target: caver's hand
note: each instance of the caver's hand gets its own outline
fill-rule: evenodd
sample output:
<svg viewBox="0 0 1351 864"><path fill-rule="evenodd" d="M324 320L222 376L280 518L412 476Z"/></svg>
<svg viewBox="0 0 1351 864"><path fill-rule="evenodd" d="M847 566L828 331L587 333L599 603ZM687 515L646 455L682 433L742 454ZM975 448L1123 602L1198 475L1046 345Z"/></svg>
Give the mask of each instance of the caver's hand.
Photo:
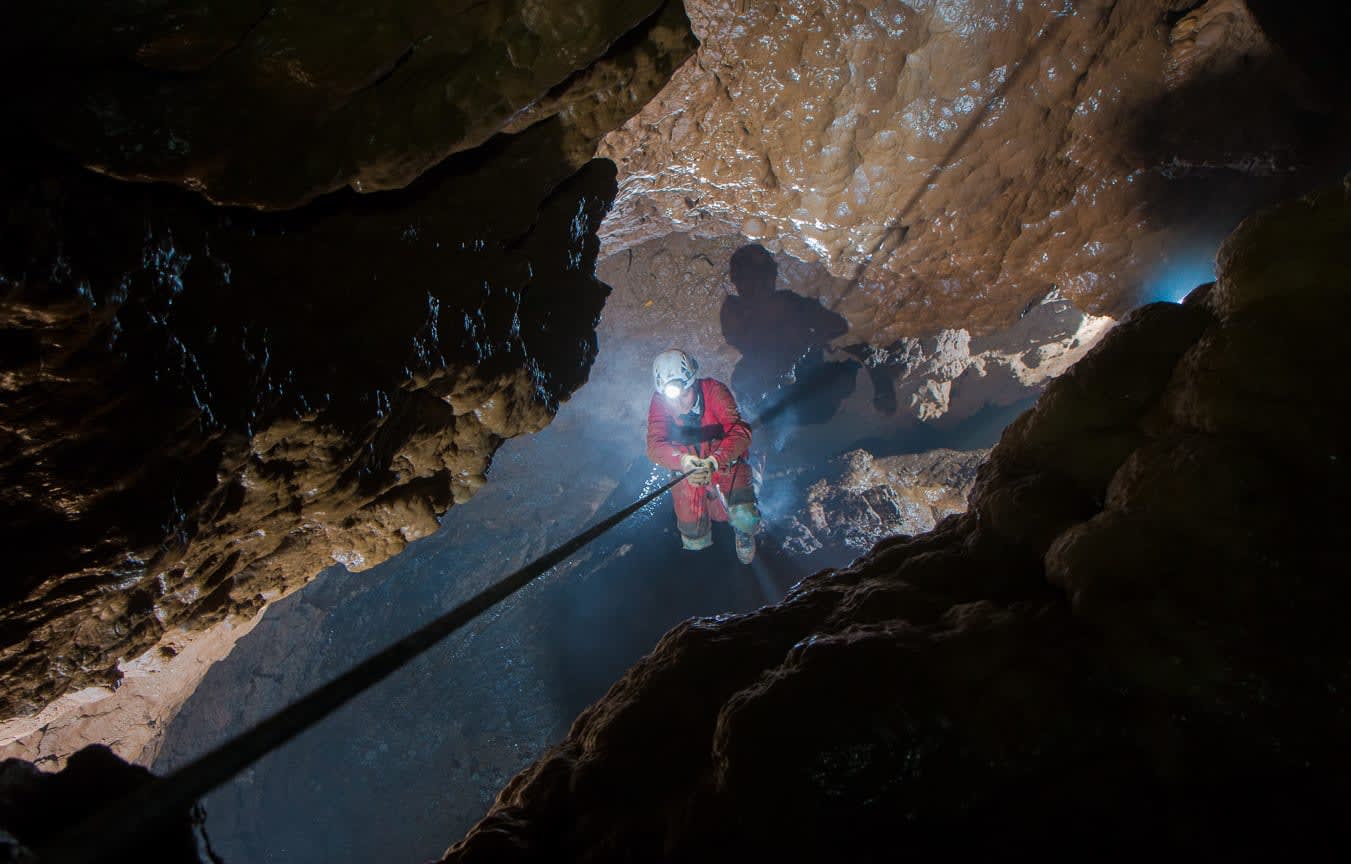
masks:
<svg viewBox="0 0 1351 864"><path fill-rule="evenodd" d="M680 461L682 472L692 472L685 479L690 483L697 486L706 485L711 478L711 471L704 460L690 454L683 454Z"/></svg>

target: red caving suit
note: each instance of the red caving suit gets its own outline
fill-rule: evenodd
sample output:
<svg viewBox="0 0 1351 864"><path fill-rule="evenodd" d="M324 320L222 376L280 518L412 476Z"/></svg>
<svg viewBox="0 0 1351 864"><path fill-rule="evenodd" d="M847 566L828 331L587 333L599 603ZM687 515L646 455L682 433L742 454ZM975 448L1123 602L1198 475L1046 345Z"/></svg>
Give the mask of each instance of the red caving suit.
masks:
<svg viewBox="0 0 1351 864"><path fill-rule="evenodd" d="M705 458L712 454L720 465L708 485L698 486L683 480L672 489L678 527L686 548L702 548L711 542L710 518L725 522L730 517L713 486L721 490L729 506L735 510L739 505L756 506L750 467L744 459L751 442L751 428L741 418L734 397L724 383L701 377L695 384L699 393L689 414L677 415L661 394L654 394L650 403L647 427L647 451L651 462L679 471L681 455L686 453Z"/></svg>

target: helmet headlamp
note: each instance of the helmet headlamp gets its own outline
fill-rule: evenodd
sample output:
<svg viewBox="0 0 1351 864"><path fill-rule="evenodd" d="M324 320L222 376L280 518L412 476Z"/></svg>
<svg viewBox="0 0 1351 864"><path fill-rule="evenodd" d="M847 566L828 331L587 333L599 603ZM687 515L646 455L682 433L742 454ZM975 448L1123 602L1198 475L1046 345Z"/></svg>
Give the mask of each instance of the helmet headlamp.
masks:
<svg viewBox="0 0 1351 864"><path fill-rule="evenodd" d="M695 383L698 366L697 362L683 351L678 349L669 349L656 356L653 363L653 382L655 391L668 399L673 400L678 398Z"/></svg>

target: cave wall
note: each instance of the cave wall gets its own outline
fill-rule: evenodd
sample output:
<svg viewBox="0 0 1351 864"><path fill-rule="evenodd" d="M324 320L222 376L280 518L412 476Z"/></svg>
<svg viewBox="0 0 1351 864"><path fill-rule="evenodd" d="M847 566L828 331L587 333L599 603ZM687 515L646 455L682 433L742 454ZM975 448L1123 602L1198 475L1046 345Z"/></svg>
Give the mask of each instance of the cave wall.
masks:
<svg viewBox="0 0 1351 864"><path fill-rule="evenodd" d="M12 557L0 594L0 742L5 752L54 765L88 740L104 741L129 758L152 758L147 748L202 674L275 601L336 562L361 571L437 529L437 515L476 492L501 441L542 428L586 376L596 350L594 328L608 289L593 278L597 227L613 196L613 166L588 159L597 139L648 99L694 46L679 4L601 2L562 9L481 7L448 10L429 3L329 19L317 4L269 4L250 17L233 4L108 5L69 31L64 3L5 12L6 68L26 67L33 86L6 93L5 116L15 119L0 177L7 227L0 242L0 414L3 540ZM457 134L457 100L493 104ZM412 55L385 69L387 49L409 36L419 29ZM397 32L370 32L373 14Z"/></svg>
<svg viewBox="0 0 1351 864"><path fill-rule="evenodd" d="M1221 248L1218 280L1181 304L1152 304L1135 311L1008 428L980 471L967 514L946 519L927 535L884 541L849 567L806 578L780 604L747 615L690 620L675 629L577 720L565 740L505 787L491 812L443 861L887 860L906 853L991 854L1017 846L1068 859L1094 850L1123 858L1159 848L1247 860L1346 840L1340 815L1351 800L1351 767L1343 747L1351 651L1342 621L1347 595L1338 539L1349 508L1347 394L1317 383L1350 360L1339 330L1349 309L1351 178L1333 187L1245 220Z"/></svg>

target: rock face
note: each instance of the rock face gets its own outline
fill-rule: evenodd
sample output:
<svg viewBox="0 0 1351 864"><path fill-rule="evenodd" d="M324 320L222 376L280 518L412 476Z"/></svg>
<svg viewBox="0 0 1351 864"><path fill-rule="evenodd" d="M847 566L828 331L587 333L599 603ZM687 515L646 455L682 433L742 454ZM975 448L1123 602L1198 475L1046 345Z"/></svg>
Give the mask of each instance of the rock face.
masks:
<svg viewBox="0 0 1351 864"><path fill-rule="evenodd" d="M593 279L597 227L613 196L613 168L600 160L578 167L578 154L643 102L692 47L680 10L611 3L573 8L563 20L523 6L515 23L498 8L455 18L455 33L499 27L536 46L529 68L555 70L541 80L502 76L502 93L407 59L386 84L408 75L448 98L530 100L532 115L515 117L514 133L483 142L495 125L431 146L428 129L400 131L377 114L362 117L303 161L307 140L272 147L295 130L284 122L212 137L241 99L263 117L306 110L283 95L310 86L316 64L344 80L343 45L294 43L306 29L297 4L274 4L240 39L217 45L202 34L224 32L225 3L138 17L111 43L5 108L106 174L171 180L222 199L274 206L306 198L374 170L379 188L408 181L451 150L462 150L403 189L372 196L338 192L289 214L218 208L191 192L95 177L33 137L10 136L0 186L9 226L0 240L0 535L11 561L0 589L0 741L9 754L60 760L91 736L136 759L200 676L265 607L335 562L363 570L437 528L437 516L478 489L494 450L506 438L540 429L588 373L605 287ZM379 156L341 143L364 124L380 128ZM43 7L20 56L41 55L43 29L62 9ZM48 88L76 88L83 96L34 115ZM71 38L92 38L129 11L104 11ZM261 68L276 72L278 90L253 88ZM181 158L151 149L183 138ZM159 126L134 113L152 108L166 112ZM280 193L265 200L237 189L255 187ZM118 60L129 52L142 65L128 73ZM212 650L189 644L210 628ZM539 42L532 28L556 31L552 42ZM207 138L177 132L180 118Z"/></svg>
<svg viewBox="0 0 1351 864"><path fill-rule="evenodd" d="M496 134L590 101L584 113L608 112L609 118L588 131L603 134L639 107L662 80L663 51L682 60L690 45L676 28L621 62L598 65L615 44L649 20L665 14L669 24L683 19L679 5L655 0L597 0L574 4L514 2L492 4L406 0L371 8L359 3L338 8L311 0L210 0L188 4L103 3L96 14L74 14L69 3L45 4L14 16L16 65L59 74L30 76L35 125L99 172L127 179L168 181L199 191L214 202L272 208L291 207L348 185L361 192L403 188L447 156L475 148Z"/></svg>
<svg viewBox="0 0 1351 864"><path fill-rule="evenodd" d="M842 547L863 553L884 539L902 535L915 535L929 532L946 517L965 512L978 467L988 457L988 451L963 452L941 449L918 454L878 458L861 449L842 455L844 469L838 477L819 480L809 488L804 509L791 517L784 549L807 556L827 546Z"/></svg>
<svg viewBox="0 0 1351 864"><path fill-rule="evenodd" d="M1351 645L1342 618L1349 593L1336 540L1348 513L1348 398L1344 389L1319 387L1319 370L1342 369L1351 358L1338 330L1348 311L1350 179L1336 187L1246 220L1222 247L1218 283L1181 304L1153 304L1132 314L1009 428L979 473L968 514L948 518L927 535L884 541L850 567L804 579L781 604L748 615L687 621L578 718L566 740L506 787L492 811L443 861L889 860L908 851L989 852L1027 843L1050 850L1173 848L1249 857L1341 837L1338 816L1351 801L1351 765L1341 744L1350 711Z"/></svg>
<svg viewBox="0 0 1351 864"><path fill-rule="evenodd" d="M1204 264L1220 239L1256 204L1311 187L1344 170L1346 94L1339 80L1302 72L1307 47L1292 40L1290 55L1265 34L1264 21L1281 37L1314 29L1258 2L1259 18L1243 0L1197 2L1000 0L850 2L846 0L692 0L686 5L701 47L657 99L605 141L600 151L619 165L620 197L604 225L602 255L672 231L754 239L852 280L829 300L849 320L853 338L878 346L962 327L976 337L1009 325L1027 305L1055 288L1086 313L1115 316L1151 297L1151 285L1188 260Z"/></svg>

